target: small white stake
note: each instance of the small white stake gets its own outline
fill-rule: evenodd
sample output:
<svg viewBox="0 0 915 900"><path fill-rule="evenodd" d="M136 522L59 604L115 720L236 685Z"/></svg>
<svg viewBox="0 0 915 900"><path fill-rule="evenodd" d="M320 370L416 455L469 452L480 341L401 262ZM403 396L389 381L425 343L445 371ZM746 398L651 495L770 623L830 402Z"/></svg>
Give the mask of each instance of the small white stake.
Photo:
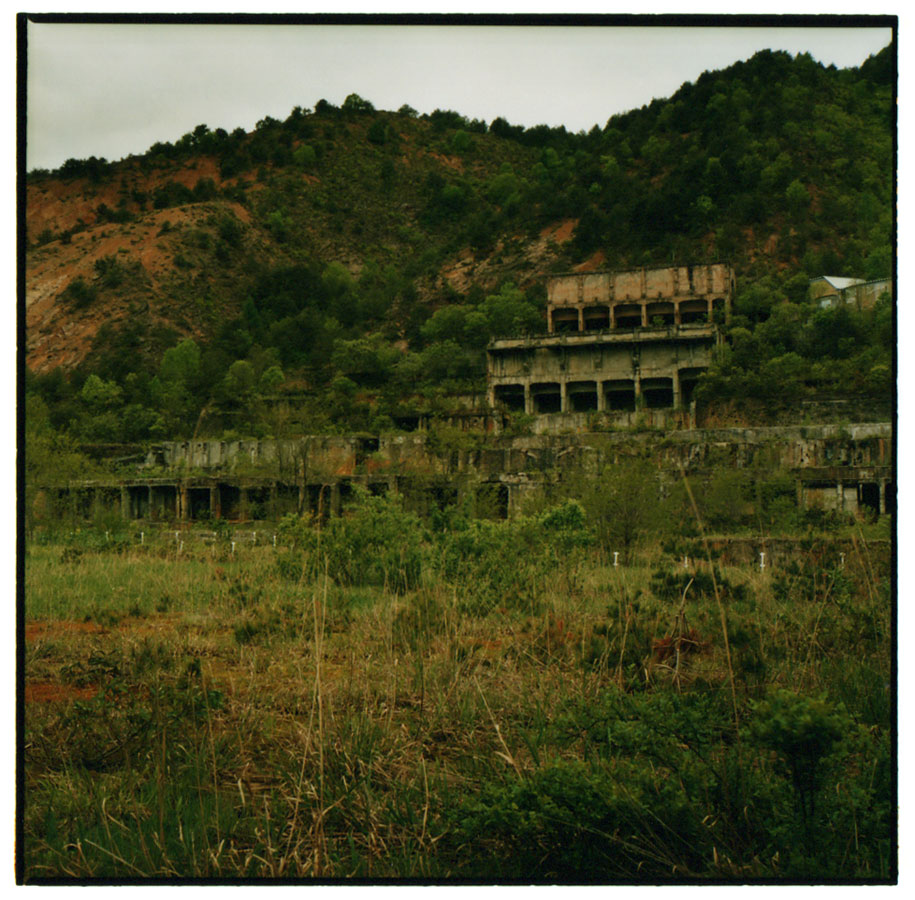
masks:
<svg viewBox="0 0 915 900"><path fill-rule="evenodd" d="M683 561L683 566L684 568L688 568L689 562L688 557L684 556Z"/></svg>
<svg viewBox="0 0 915 900"><path fill-rule="evenodd" d="M177 531L174 533L175 537L175 541L178 542L179 536L179 532Z"/></svg>
<svg viewBox="0 0 915 900"><path fill-rule="evenodd" d="M141 536L141 546L144 542L144 532L141 531L140 538Z"/></svg>
<svg viewBox="0 0 915 900"><path fill-rule="evenodd" d="M106 529L105 536L106 534L106 542L109 541L109 533Z"/></svg>
<svg viewBox="0 0 915 900"><path fill-rule="evenodd" d="M230 551L234 554L235 553L235 549L236 543L237 542L233 541L231 543L232 550Z"/></svg>
<svg viewBox="0 0 915 900"><path fill-rule="evenodd" d="M275 533L273 536L273 546L276 547L277 541L277 537Z"/></svg>
<svg viewBox="0 0 915 900"><path fill-rule="evenodd" d="M760 570L764 569L765 567L765 554L764 552L760 552Z"/></svg>
<svg viewBox="0 0 915 900"><path fill-rule="evenodd" d="M619 553L615 551L614 552L614 560L613 564L615 568L616 567L618 566L618 559Z"/></svg>
<svg viewBox="0 0 915 900"><path fill-rule="evenodd" d="M840 566L844 568L845 562L845 555L843 551L841 554L840 552Z"/></svg>

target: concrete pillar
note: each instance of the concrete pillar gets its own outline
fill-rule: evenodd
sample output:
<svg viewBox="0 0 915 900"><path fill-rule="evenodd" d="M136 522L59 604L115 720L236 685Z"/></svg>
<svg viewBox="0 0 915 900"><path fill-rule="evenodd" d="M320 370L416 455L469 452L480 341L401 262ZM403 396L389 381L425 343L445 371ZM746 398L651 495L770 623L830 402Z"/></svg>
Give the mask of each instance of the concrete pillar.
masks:
<svg viewBox="0 0 915 900"><path fill-rule="evenodd" d="M641 407L641 378L640 374L637 370L634 374L634 390L635 406L637 410Z"/></svg>
<svg viewBox="0 0 915 900"><path fill-rule="evenodd" d="M583 306L579 305L577 309L578 319L578 331L582 333L585 329L584 318L584 310Z"/></svg>
<svg viewBox="0 0 915 900"><path fill-rule="evenodd" d="M147 518L151 519L155 517L155 513L153 504L153 500L154 494L152 485L149 485L147 489L148 491L148 495Z"/></svg>
<svg viewBox="0 0 915 900"><path fill-rule="evenodd" d="M712 325L714 312L713 300L708 298L707 303L707 311L708 323Z"/></svg>
<svg viewBox="0 0 915 900"><path fill-rule="evenodd" d="M548 328L548 333L554 333L554 327L553 308L549 306L547 310Z"/></svg>
<svg viewBox="0 0 915 900"><path fill-rule="evenodd" d="M644 329L648 324L647 303L643 302L641 304L641 324ZM644 271L643 276L644 278Z"/></svg>
<svg viewBox="0 0 915 900"><path fill-rule="evenodd" d="M220 491L218 485L211 485L210 490L209 503L211 516L215 518L221 518L221 500Z"/></svg>
<svg viewBox="0 0 915 900"><path fill-rule="evenodd" d="M494 386L490 381L487 391L487 404L490 409L495 409L495 390Z"/></svg>
<svg viewBox="0 0 915 900"><path fill-rule="evenodd" d="M333 516L339 516L341 513L341 495L339 482L334 482L330 487L330 514Z"/></svg>
<svg viewBox="0 0 915 900"><path fill-rule="evenodd" d="M674 317L676 326L680 326L682 323L680 306L680 302L676 301L678 302L674 302Z"/></svg>
<svg viewBox="0 0 915 900"><path fill-rule="evenodd" d="M561 395L561 400L560 411L564 413L568 412L569 405L568 390L567 382L563 380L560 385Z"/></svg>
<svg viewBox="0 0 915 900"><path fill-rule="evenodd" d="M239 486L239 516L242 518L247 518L248 514L248 491L246 487Z"/></svg>
<svg viewBox="0 0 915 900"><path fill-rule="evenodd" d="M121 486L120 491L120 496L121 518L128 519L132 518L131 511L130 496L129 489L125 486Z"/></svg>
<svg viewBox="0 0 915 900"><path fill-rule="evenodd" d="M176 491L176 518L183 519L187 517L189 510L188 492L187 487L183 485L179 485Z"/></svg>
<svg viewBox="0 0 915 900"><path fill-rule="evenodd" d="M596 384L597 400L597 404L596 408L598 412L605 412L605 396L604 383L601 381L597 381Z"/></svg>
<svg viewBox="0 0 915 900"><path fill-rule="evenodd" d="M673 397L673 405L675 409L679 409L681 405L681 389L679 371L678 369L674 369L672 377Z"/></svg>
<svg viewBox="0 0 915 900"><path fill-rule="evenodd" d="M611 330L615 329L616 327L615 304L612 301L609 304L609 326Z"/></svg>
<svg viewBox="0 0 915 900"><path fill-rule="evenodd" d="M886 479L881 479L879 482L879 497L878 501L879 507L879 515L886 515L886 487L887 483Z"/></svg>
<svg viewBox="0 0 915 900"><path fill-rule="evenodd" d="M844 487L841 482L837 482L836 489L836 508L840 511L845 511L845 506Z"/></svg>
<svg viewBox="0 0 915 900"><path fill-rule="evenodd" d="M529 415L534 413L530 383L526 381L523 386L524 394L524 412Z"/></svg>

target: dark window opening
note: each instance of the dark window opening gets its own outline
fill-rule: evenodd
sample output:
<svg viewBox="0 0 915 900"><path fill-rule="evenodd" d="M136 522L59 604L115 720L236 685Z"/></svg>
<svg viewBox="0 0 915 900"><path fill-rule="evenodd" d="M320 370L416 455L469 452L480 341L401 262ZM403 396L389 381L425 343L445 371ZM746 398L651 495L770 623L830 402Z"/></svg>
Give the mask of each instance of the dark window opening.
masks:
<svg viewBox="0 0 915 900"><path fill-rule="evenodd" d="M861 483L859 486L859 506L868 508L874 515L879 514L880 498L880 486L876 483Z"/></svg>
<svg viewBox="0 0 915 900"><path fill-rule="evenodd" d="M635 411L635 395L634 382L624 380L620 381L605 382L606 409L613 411Z"/></svg>
<svg viewBox="0 0 915 900"><path fill-rule="evenodd" d="M151 500L150 517L153 519L170 519L174 517L176 510L177 489L173 486L153 486L152 491Z"/></svg>
<svg viewBox="0 0 915 900"><path fill-rule="evenodd" d="M643 405L647 408L652 409L671 408L674 401L672 379L653 379L644 381L641 386L642 390Z"/></svg>
<svg viewBox="0 0 915 900"><path fill-rule="evenodd" d="M278 484L276 490L277 515L281 516L285 514L298 511L299 499L299 490L296 485L284 484ZM226 517L223 511L223 517Z"/></svg>
<svg viewBox="0 0 915 900"><path fill-rule="evenodd" d="M681 380L681 405L685 406L689 406L692 402L694 398L695 392L698 382L697 380Z"/></svg>
<svg viewBox="0 0 915 900"><path fill-rule="evenodd" d="M403 416L399 417L392 417L396 428L402 431L412 432L417 430L419 428L420 418L419 416Z"/></svg>
<svg viewBox="0 0 915 900"><path fill-rule="evenodd" d="M269 488L260 487L258 488L250 488L247 493L247 518L254 520L261 520L271 518L271 511L270 492Z"/></svg>
<svg viewBox="0 0 915 900"><path fill-rule="evenodd" d="M647 319L650 324L656 326L662 326L666 327L675 324L675 320L674 307L672 303L654 303L647 306Z"/></svg>
<svg viewBox="0 0 915 900"><path fill-rule="evenodd" d="M129 507L129 518L142 519L146 518L149 512L149 489L145 486L128 487Z"/></svg>
<svg viewBox="0 0 915 900"><path fill-rule="evenodd" d="M597 409L597 387L595 383L592 382L568 386L569 395L569 402L571 410L575 412L585 412L592 411Z"/></svg>
<svg viewBox="0 0 915 900"><path fill-rule="evenodd" d="M553 310L553 321L554 331L560 333L574 332L578 331L578 316L577 311L565 311L561 312Z"/></svg>
<svg viewBox="0 0 915 900"><path fill-rule="evenodd" d="M435 507L441 512L450 507L456 506L458 501L458 492L456 487L445 485L434 486L430 490L430 498Z"/></svg>
<svg viewBox="0 0 915 900"><path fill-rule="evenodd" d="M584 324L585 330L599 330L609 328L610 320L609 309L606 307L593 307L584 310Z"/></svg>
<svg viewBox="0 0 915 900"><path fill-rule="evenodd" d="M542 414L561 412L561 393L559 384L554 385L532 386L532 396L535 412Z"/></svg>
<svg viewBox="0 0 915 900"><path fill-rule="evenodd" d="M306 499L308 511L319 521L326 521L330 514L331 498L331 494L332 486L328 484L309 484L306 488Z"/></svg>
<svg viewBox="0 0 915 900"><path fill-rule="evenodd" d="M240 506L240 491L238 487L227 484L220 484L218 488L220 497L220 512L221 518L229 520L238 518Z"/></svg>
<svg viewBox="0 0 915 900"><path fill-rule="evenodd" d="M210 488L189 488L187 493L188 499L188 512L191 519L209 518L211 512L210 505Z"/></svg>
<svg viewBox="0 0 915 900"><path fill-rule="evenodd" d="M524 411L524 388L520 385L500 385L495 387L495 396L496 402L501 404L510 411Z"/></svg>
<svg viewBox="0 0 915 900"><path fill-rule="evenodd" d="M616 307L614 311L614 320L617 328L636 328L641 327L642 321L642 316L641 307L636 304L623 304Z"/></svg>
<svg viewBox="0 0 915 900"><path fill-rule="evenodd" d="M706 302L687 301L680 304L680 318L682 324L703 323L708 323L708 306Z"/></svg>

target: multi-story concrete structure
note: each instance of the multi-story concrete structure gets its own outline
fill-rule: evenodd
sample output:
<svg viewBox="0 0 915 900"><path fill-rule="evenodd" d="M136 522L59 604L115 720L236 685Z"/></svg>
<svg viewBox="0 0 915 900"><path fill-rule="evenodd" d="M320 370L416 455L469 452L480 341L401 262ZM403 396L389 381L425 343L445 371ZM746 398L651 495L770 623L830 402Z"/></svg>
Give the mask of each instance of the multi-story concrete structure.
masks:
<svg viewBox="0 0 915 900"><path fill-rule="evenodd" d="M490 405L529 413L631 411L642 409L682 408L689 405L698 376L708 368L712 351L719 339L718 323L728 319L735 285L733 270L725 264L669 267L621 272L598 272L554 276L548 280L547 336L496 340L489 345L487 370Z"/></svg>

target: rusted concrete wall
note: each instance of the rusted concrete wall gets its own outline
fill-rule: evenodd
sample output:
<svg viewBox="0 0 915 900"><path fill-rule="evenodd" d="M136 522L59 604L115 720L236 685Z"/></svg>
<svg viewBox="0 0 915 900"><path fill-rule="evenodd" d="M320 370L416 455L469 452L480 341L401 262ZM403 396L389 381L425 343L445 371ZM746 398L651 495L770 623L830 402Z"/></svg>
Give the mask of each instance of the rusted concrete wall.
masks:
<svg viewBox="0 0 915 900"><path fill-rule="evenodd" d="M715 297L730 301L734 286L734 271L726 264L646 268L616 272L575 273L552 276L547 281L548 304L550 308L557 308L665 299L673 301Z"/></svg>
<svg viewBox="0 0 915 900"><path fill-rule="evenodd" d="M80 510L101 502L119 506L125 518L190 519L212 516L247 518L253 509L267 510L274 518L290 511L337 514L346 495L358 484L374 492L399 492L419 511L469 496L480 507L509 517L521 513L533 498L549 499L556 487L571 478L594 478L609 467L637 459L648 461L664 478L678 478L683 471L701 479L727 469L750 470L765 478L782 473L793 480L799 505L855 513L865 508L882 513L895 511L892 431L889 422L841 425L622 432L469 436L456 430L446 434L358 436L312 436L295 441L173 442L155 446L136 476L53 488L70 493Z"/></svg>
<svg viewBox="0 0 915 900"><path fill-rule="evenodd" d="M825 478L842 469L888 468L892 463L892 427L888 422L851 425L834 425L657 431L477 436L450 446L447 440L424 434L369 437L313 436L296 441L172 442L155 446L147 458L146 468L165 462L165 470L235 473L275 477L279 459L284 456L301 464L288 470L304 480L383 474L456 475L465 472L495 477L529 470L551 469L561 457L574 462L594 453L613 460L621 455L651 458L662 468L691 469L760 467L787 470L815 470ZM252 459L260 464L258 471L250 466Z"/></svg>

